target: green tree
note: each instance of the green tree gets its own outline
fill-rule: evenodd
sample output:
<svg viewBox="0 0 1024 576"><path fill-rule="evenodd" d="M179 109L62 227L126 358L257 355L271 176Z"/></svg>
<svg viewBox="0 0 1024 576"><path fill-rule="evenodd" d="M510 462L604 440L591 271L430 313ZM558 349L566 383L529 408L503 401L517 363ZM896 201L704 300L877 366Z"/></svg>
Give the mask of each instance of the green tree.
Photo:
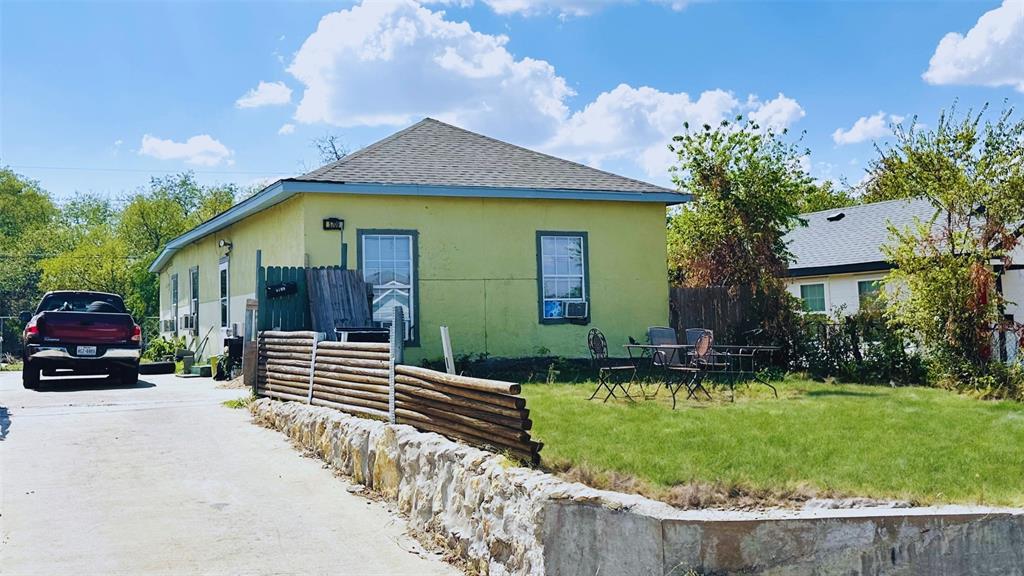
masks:
<svg viewBox="0 0 1024 576"><path fill-rule="evenodd" d="M692 287L724 286L749 289L752 296L752 309L742 330L760 327L764 339L783 344L793 341L794 303L783 282L791 255L784 240L786 233L802 222L799 218L804 198L818 189L802 167L801 159L805 153L783 139L785 132L779 134L738 118L736 123L724 122L716 128L708 126L675 137L670 149L677 154L678 162L672 169L673 179L680 190L690 193L694 198L668 220L668 247L670 273L676 283Z"/></svg>
<svg viewBox="0 0 1024 576"><path fill-rule="evenodd" d="M814 184L800 200L800 213L806 213L830 210L856 205L858 201L848 189L837 188L831 180Z"/></svg>
<svg viewBox="0 0 1024 576"><path fill-rule="evenodd" d="M239 188L232 184L212 186L203 186L196 182L192 172L157 178L152 178L148 189L142 190L129 197L119 220L116 233L123 243L134 248L126 272L131 290L130 299L135 303L140 314L153 315L158 314L159 298L159 286L157 276L148 272L148 267L169 241L229 208L239 195Z"/></svg>
<svg viewBox="0 0 1024 576"><path fill-rule="evenodd" d="M1005 300L996 287L998 268L1008 268L1024 222L1024 121L1013 119L1013 108L1007 108L991 120L987 106L979 112L958 116L955 109L943 113L934 129L897 129L895 144L882 151L872 166L870 188L883 197L896 198L911 196L928 199L936 209L933 217L902 229L891 228L891 243L886 248L887 257L897 266L886 282L892 294L887 298L889 319L909 328L920 337L941 379L953 385L1007 391L1019 384L1007 379L1011 374L993 358L992 332L1001 322Z"/></svg>
<svg viewBox="0 0 1024 576"><path fill-rule="evenodd" d="M3 167L0 171L0 316L15 316L21 311L34 307L40 295L38 284L40 275L39 261L41 253L49 248L44 237L51 227L56 210L48 194L34 181L25 178ZM21 327L17 321L0 321L0 336L5 340L4 350L11 350L18 337Z"/></svg>
<svg viewBox="0 0 1024 576"><path fill-rule="evenodd" d="M771 130L763 130L753 122L738 119L736 124L724 122L716 129L710 126L675 137L670 149L678 155L678 164L672 167L673 179L679 189L692 195L693 199L669 220L669 262L672 275L677 282L692 286L774 286L785 273L791 255L784 241L785 234L800 223L799 217L805 197L818 189L800 164L801 151Z"/></svg>
<svg viewBox="0 0 1024 576"><path fill-rule="evenodd" d="M7 168L0 168L0 243L7 244L20 238L26 231L48 225L57 212L48 194L42 190L37 182L22 177Z"/></svg>
<svg viewBox="0 0 1024 576"><path fill-rule="evenodd" d="M148 272L148 267L166 244L174 238L229 208L240 191L235 185L204 186L197 183L192 172L152 178L149 186L121 199L120 210L108 199L100 196L80 195L67 203L57 219L57 225L49 234L49 242L55 254L41 262L43 273L40 283L44 289L80 288L120 293L137 317L158 314L159 290L157 277Z"/></svg>

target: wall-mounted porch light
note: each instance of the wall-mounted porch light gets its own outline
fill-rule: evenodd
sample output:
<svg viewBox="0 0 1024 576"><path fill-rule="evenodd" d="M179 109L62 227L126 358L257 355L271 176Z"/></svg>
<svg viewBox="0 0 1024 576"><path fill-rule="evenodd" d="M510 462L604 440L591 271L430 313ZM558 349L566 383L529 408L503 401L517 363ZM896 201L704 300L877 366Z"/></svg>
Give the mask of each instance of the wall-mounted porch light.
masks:
<svg viewBox="0 0 1024 576"><path fill-rule="evenodd" d="M332 217L324 218L322 222L323 230L344 230L344 220L340 218Z"/></svg>
<svg viewBox="0 0 1024 576"><path fill-rule="evenodd" d="M226 252L230 253L233 247L232 241L222 239L218 241L218 246L223 249L226 249Z"/></svg>
<svg viewBox="0 0 1024 576"><path fill-rule="evenodd" d="M345 223L344 219L335 217L330 217L322 219L322 228L326 231L341 231L340 259L339 263L342 269L347 269L347 245L344 240L344 231Z"/></svg>

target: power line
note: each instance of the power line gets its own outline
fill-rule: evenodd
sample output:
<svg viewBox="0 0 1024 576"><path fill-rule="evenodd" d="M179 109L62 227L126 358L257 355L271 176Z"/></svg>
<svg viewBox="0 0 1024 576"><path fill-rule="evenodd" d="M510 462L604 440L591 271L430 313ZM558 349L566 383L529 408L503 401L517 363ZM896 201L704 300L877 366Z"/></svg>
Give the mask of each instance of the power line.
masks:
<svg viewBox="0 0 1024 576"><path fill-rule="evenodd" d="M183 172L182 170L167 170L132 168L94 167L50 166L34 165L9 165L10 168L20 169L45 170L77 171L92 172L120 172L143 173L153 173L176 174ZM225 174L273 175L293 175L296 171L259 171L237 170L186 170L190 173L212 175Z"/></svg>
<svg viewBox="0 0 1024 576"><path fill-rule="evenodd" d="M39 259L54 258L60 256L68 256L70 252L61 253L47 254L43 253L33 254L4 254L0 253L0 259ZM132 255L122 256L100 255L76 255L72 258L79 259L113 259L136 260L149 258L149 256Z"/></svg>

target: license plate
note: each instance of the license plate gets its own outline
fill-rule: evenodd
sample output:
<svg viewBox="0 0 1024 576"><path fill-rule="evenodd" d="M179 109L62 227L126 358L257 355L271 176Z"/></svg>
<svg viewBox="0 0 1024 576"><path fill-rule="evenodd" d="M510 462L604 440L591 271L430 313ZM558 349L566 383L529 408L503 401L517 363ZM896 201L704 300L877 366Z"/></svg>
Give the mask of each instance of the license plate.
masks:
<svg viewBox="0 0 1024 576"><path fill-rule="evenodd" d="M77 355L82 356L94 356L97 354L97 350L96 346L77 346Z"/></svg>

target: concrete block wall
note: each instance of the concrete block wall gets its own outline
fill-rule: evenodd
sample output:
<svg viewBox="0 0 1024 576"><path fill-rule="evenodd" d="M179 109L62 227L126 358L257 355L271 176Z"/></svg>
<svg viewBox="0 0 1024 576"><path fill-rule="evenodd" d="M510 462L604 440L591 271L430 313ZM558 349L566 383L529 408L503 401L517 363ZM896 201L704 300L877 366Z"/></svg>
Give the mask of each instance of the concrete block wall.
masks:
<svg viewBox="0 0 1024 576"><path fill-rule="evenodd" d="M956 507L746 512L679 510L639 496L596 490L534 470L516 467L503 457L408 427L354 417L326 408L262 399L250 405L256 422L281 431L344 474L395 502L414 529L443 535L450 545L484 574L554 576L634 575L681 576L688 574L852 575L958 575L963 574L1024 576L1024 511Z"/></svg>

